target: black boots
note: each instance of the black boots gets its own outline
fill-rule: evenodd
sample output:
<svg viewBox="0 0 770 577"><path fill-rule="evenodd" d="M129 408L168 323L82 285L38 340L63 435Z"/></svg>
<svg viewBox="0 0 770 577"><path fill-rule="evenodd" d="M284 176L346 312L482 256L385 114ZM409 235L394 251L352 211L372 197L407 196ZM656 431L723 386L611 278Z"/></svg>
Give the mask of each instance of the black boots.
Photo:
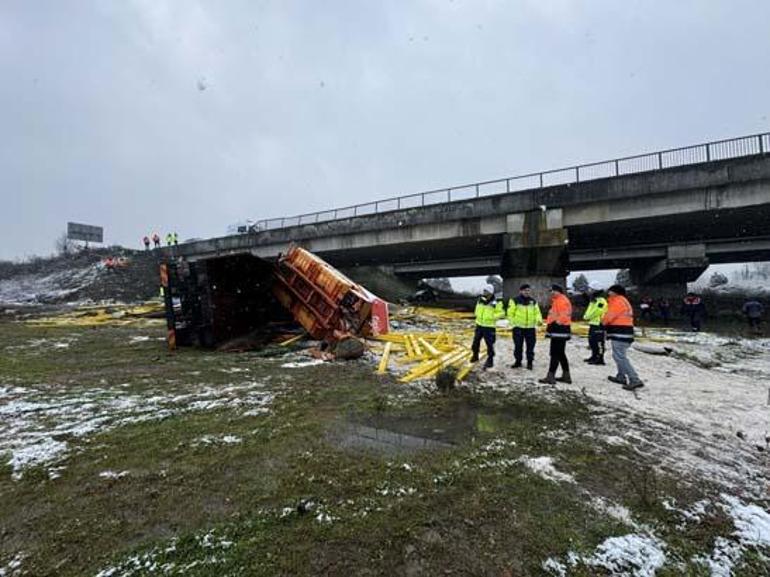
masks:
<svg viewBox="0 0 770 577"><path fill-rule="evenodd" d="M638 380L636 381L632 381L626 384L623 384L622 388L625 390L630 391L634 391L640 388L644 387L644 383L642 381Z"/></svg>
<svg viewBox="0 0 770 577"><path fill-rule="evenodd" d="M599 356L593 355L583 361L587 363L587 364L596 365L605 365L604 361L603 356Z"/></svg>
<svg viewBox="0 0 770 577"><path fill-rule="evenodd" d="M625 378L624 377L612 376L608 376L607 379L612 382L618 384L622 384L620 385L626 386L627 383Z"/></svg>
<svg viewBox="0 0 770 577"><path fill-rule="evenodd" d="M522 364L520 360L516 360L511 366L511 368L515 368L514 369L523 367L522 366Z"/></svg>
<svg viewBox="0 0 770 577"><path fill-rule="evenodd" d="M557 378L555 378L555 381L567 384L571 384L572 383L569 371L563 371L562 376Z"/></svg>
<svg viewBox="0 0 770 577"><path fill-rule="evenodd" d="M552 372L548 372L546 376L538 381L540 383L545 384L549 384L553 385L556 384L555 374Z"/></svg>
<svg viewBox="0 0 770 577"><path fill-rule="evenodd" d="M533 361L529 360L527 362L526 368L529 370L533 370Z"/></svg>

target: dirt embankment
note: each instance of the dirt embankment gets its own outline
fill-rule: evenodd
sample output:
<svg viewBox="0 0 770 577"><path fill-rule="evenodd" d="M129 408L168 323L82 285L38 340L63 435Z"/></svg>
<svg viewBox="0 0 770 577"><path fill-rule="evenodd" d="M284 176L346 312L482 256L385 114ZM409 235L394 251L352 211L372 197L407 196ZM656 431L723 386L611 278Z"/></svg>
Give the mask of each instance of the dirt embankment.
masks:
<svg viewBox="0 0 770 577"><path fill-rule="evenodd" d="M158 269L159 255L155 252L135 251L118 247L111 247L46 258L35 258L20 263L0 262L0 305L6 306L68 303L73 302L110 300L130 302L145 300L158 294ZM105 266L105 260L110 257L122 259L123 265L112 270Z"/></svg>

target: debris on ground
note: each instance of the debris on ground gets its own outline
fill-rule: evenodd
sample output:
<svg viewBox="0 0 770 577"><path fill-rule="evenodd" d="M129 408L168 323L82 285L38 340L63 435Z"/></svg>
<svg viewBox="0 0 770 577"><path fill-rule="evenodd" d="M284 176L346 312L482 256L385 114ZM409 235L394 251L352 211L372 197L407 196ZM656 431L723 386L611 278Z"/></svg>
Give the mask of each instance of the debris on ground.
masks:
<svg viewBox="0 0 770 577"><path fill-rule="evenodd" d="M162 324L163 310L163 303L154 299L140 304L125 304L121 303L106 305L82 305L54 315L30 318L24 322L39 327L87 327L103 325L145 325L149 326Z"/></svg>

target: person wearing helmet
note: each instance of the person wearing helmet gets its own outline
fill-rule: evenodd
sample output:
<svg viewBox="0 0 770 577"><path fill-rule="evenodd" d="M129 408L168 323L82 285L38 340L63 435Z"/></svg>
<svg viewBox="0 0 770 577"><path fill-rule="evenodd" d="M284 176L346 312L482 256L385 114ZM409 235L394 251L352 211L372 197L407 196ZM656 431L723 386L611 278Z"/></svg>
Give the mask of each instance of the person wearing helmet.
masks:
<svg viewBox="0 0 770 577"><path fill-rule="evenodd" d="M484 366L484 370L494 366L494 355L495 357L494 345L496 338L496 321L504 316L503 306L502 302L495 299L494 288L490 285L486 285L475 306L475 331L471 349L472 353L471 362L477 362L479 359L479 354L481 341L484 340L487 351L487 359Z"/></svg>
<svg viewBox="0 0 770 577"><path fill-rule="evenodd" d="M589 290L590 302L584 314L583 319L589 323L589 332L588 339L591 352L591 356L583 360L589 364L604 365L605 343L605 333L602 323L602 318L607 309L607 301L604 297L600 285L594 281L589 286Z"/></svg>

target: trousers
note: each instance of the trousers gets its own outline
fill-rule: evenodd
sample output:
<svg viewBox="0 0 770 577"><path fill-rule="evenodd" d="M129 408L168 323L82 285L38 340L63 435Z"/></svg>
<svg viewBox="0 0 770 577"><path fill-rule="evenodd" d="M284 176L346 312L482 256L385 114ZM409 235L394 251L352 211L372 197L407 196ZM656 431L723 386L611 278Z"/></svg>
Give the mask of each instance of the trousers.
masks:
<svg viewBox="0 0 770 577"><path fill-rule="evenodd" d="M559 366L561 366L563 373L569 373L569 365L566 353L566 344L568 339L564 338L553 338L552 336L550 344L550 359L548 373L555 373Z"/></svg>
<svg viewBox="0 0 770 577"><path fill-rule="evenodd" d="M486 346L488 359L491 359L495 356L494 345L496 338L496 332L495 328L489 327L482 327L477 325L475 331L471 349L472 350L473 358L478 358L481 341L483 340Z"/></svg>
<svg viewBox="0 0 770 577"><path fill-rule="evenodd" d="M536 328L526 328L514 327L512 332L514 347L514 359L517 363L521 363L525 344L526 344L526 357L528 362L532 362L534 359L534 351L536 343Z"/></svg>
<svg viewBox="0 0 770 577"><path fill-rule="evenodd" d="M628 377L629 381L633 383L637 382L640 380L635 370L631 364L627 356L627 352L631 344L630 342L621 340L612 340L612 356L617 366L617 376L621 378Z"/></svg>
<svg viewBox="0 0 770 577"><path fill-rule="evenodd" d="M603 358L605 351L605 332L601 326L597 325L590 325L588 339L592 357L597 358Z"/></svg>

